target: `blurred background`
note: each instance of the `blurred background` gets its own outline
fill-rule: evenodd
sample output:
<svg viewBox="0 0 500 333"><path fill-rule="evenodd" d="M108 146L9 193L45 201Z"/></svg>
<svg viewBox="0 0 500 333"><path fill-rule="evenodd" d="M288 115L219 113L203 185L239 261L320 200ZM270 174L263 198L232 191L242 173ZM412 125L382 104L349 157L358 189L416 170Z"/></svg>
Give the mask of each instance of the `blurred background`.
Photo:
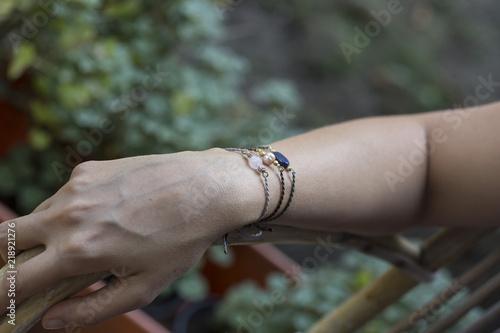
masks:
<svg viewBox="0 0 500 333"><path fill-rule="evenodd" d="M0 4L0 178L0 200L20 214L28 213L65 183L75 165L86 160L111 159L134 155L206 149L215 146L248 146L267 143L321 126L360 117L421 112L497 101L500 96L500 86L491 84L488 97L476 97L476 88L486 81L500 82L500 3L491 0L397 1L324 1L178 0L168 1L146 0L2 0Z"/></svg>
<svg viewBox="0 0 500 333"><path fill-rule="evenodd" d="M466 97L474 94L480 78L499 80L499 46L500 5L493 1L402 1L390 9L387 1L314 1L179 0L175 1L31 0L2 0L0 7L0 89L1 127L0 198L21 213L27 213L61 186L77 163L91 159L109 159L132 155L206 149L215 146L237 146L268 143L315 127L364 116L421 112L463 105ZM482 104L498 100L500 90L494 87L491 96L478 102Z"/></svg>

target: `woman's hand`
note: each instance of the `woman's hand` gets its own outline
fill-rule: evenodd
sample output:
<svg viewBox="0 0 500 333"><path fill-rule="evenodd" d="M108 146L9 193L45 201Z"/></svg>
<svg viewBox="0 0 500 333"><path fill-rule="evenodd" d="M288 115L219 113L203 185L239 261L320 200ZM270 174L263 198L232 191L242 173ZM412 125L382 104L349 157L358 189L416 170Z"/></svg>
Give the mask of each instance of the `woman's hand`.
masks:
<svg viewBox="0 0 500 333"><path fill-rule="evenodd" d="M202 152L193 152L130 158L112 161L83 163L75 169L69 182L52 197L39 206L32 214L10 221L16 224L16 251L26 250L40 244L46 245L45 251L17 268L16 303L67 277L108 270L117 278L105 288L85 296L68 299L52 307L46 314L43 321L45 328L59 328L65 326L89 326L119 314L147 305L168 285L188 270L202 255L215 238L255 219L259 212L243 208L249 200L263 201L259 181L250 181L251 185L243 185L243 180L254 177L258 180L259 176L246 166L241 156L217 149ZM0 225L1 256L7 260L7 222ZM3 310L8 303L5 279L0 294L0 303ZM106 306L102 306L103 295L107 300Z"/></svg>

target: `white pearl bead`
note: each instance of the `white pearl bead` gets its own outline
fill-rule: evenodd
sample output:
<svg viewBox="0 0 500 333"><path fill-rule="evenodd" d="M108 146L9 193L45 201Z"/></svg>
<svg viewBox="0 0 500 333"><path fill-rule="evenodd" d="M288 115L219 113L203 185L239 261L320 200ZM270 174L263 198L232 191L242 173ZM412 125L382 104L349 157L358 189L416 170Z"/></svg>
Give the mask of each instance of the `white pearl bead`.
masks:
<svg viewBox="0 0 500 333"><path fill-rule="evenodd" d="M262 159L258 156L252 154L252 155L249 159L249 166L253 169L257 170L258 168L262 166Z"/></svg>
<svg viewBox="0 0 500 333"><path fill-rule="evenodd" d="M272 153L266 153L262 158L263 163L269 166L270 165L272 165L275 160L275 155Z"/></svg>

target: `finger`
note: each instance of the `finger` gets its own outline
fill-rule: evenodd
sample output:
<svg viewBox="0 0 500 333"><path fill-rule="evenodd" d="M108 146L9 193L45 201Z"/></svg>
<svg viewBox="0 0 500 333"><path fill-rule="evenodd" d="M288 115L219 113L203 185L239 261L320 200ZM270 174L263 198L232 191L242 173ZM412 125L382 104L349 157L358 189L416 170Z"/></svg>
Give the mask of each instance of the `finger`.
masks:
<svg viewBox="0 0 500 333"><path fill-rule="evenodd" d="M9 244L14 250L16 255L21 251L31 248L37 245L44 244L46 233L42 226L41 222L45 217L46 213L42 212L36 214L32 214L1 223L0 226L0 254L5 262L7 260L9 249Z"/></svg>
<svg viewBox="0 0 500 333"><path fill-rule="evenodd" d="M26 294L31 292L34 293L37 291L42 289L46 279L40 279L41 274L37 276L32 273L33 266L37 266L46 264L47 258L46 250L34 258L30 259L18 267L9 270L9 272L5 275L0 284L1 287L0 292L0 313L4 313L5 305L6 307L15 294L16 303L20 303L24 299Z"/></svg>
<svg viewBox="0 0 500 333"><path fill-rule="evenodd" d="M14 276L14 290L16 303L20 303L28 297L37 293L63 279L75 274L74 265L55 260L56 256L49 249L45 251L18 266L15 274L9 274L9 277ZM0 313L4 313L11 297L7 297L12 290L12 279L8 280L7 276L1 281L0 302ZM93 270L87 266L87 269L80 270L79 274L84 274Z"/></svg>
<svg viewBox="0 0 500 333"><path fill-rule="evenodd" d="M56 329L64 327L82 326L84 327L91 326L118 315L127 312L140 308L150 303L157 296L149 288L142 278L137 275L135 276L118 278L106 286L96 291L84 296L76 297L71 298L59 303L50 309L45 315L43 321L43 326L47 329Z"/></svg>

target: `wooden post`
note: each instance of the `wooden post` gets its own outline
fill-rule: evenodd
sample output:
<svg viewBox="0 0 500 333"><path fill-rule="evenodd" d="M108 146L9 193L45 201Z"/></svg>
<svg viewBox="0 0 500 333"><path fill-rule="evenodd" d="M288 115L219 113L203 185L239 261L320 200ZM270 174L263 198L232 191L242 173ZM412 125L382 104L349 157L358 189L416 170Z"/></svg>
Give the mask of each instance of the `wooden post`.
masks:
<svg viewBox="0 0 500 333"><path fill-rule="evenodd" d="M461 331L458 333L475 333L479 332L484 329L484 328L500 318L500 301L496 303L486 311L482 317L472 324Z"/></svg>
<svg viewBox="0 0 500 333"><path fill-rule="evenodd" d="M307 333L351 333L355 331L377 315L411 289L419 283L397 268L392 268L378 279L354 295L332 312L320 319ZM492 232L492 229L482 230L448 229L443 229L428 239L423 246L421 263L424 268L434 271L446 265L450 262L459 257L484 236Z"/></svg>
<svg viewBox="0 0 500 333"><path fill-rule="evenodd" d="M266 224L264 225L274 231L264 231L259 237L251 236L260 230L254 227L250 228L244 228L230 233L228 237L228 243L231 245L243 245L267 243L292 243L323 244L322 246L334 244L357 250L366 254L374 256L386 261L404 271L415 279L422 282L427 282L433 280L433 273L426 269L417 263L421 255L420 248L405 238L399 235L380 237L366 237L340 232L333 232L303 229L278 225L272 225ZM222 245L222 240L218 239L213 245Z"/></svg>
<svg viewBox="0 0 500 333"><path fill-rule="evenodd" d="M499 291L500 291L500 273L492 278L486 283L475 291L472 295L455 309L447 316L437 322L428 329L423 333L439 333L444 332L452 326L463 316L474 307L478 305L492 295Z"/></svg>
<svg viewBox="0 0 500 333"><path fill-rule="evenodd" d="M408 257L410 263L419 251L401 237L390 237L378 238L374 241L370 239L343 233L332 233L306 230L277 226L273 226L274 232L266 232L260 237L256 238L233 232L229 238L229 244L253 244L269 242L296 242L304 239L310 242L317 242L318 237L331 237L330 241L345 245L350 244L354 247L358 247L363 244L366 251L370 253L369 248L376 249L381 249L381 253L388 253L397 252L399 259ZM0 318L0 331L7 333L20 333L25 332L42 317L45 312L55 304L75 294L95 282L110 275L110 272L100 272L69 278L59 282L37 294L30 297L16 307L16 322L19 324L13 327L7 323L9 318L5 315ZM401 290L410 290L417 282L412 278L399 269L394 269L387 273L386 283L382 281L378 284L382 290L386 290L382 295L394 295L388 299L399 298ZM450 237L459 244L458 248L466 247L467 241L480 239L478 231L468 231L464 233L449 231L444 236L438 239ZM38 247L21 253L16 259L16 263L20 264L44 251L43 248ZM448 243L444 242L446 246L438 246L438 250L443 249L447 251L451 251L456 248ZM445 255L433 256L441 262L450 259ZM374 290L369 297L384 298L380 296L374 297L378 290ZM434 261L430 260L428 266L432 268ZM425 276L425 270L421 270L420 275ZM435 243L429 242L428 246L431 247ZM215 245L221 245L219 240ZM423 260L427 258L424 253ZM5 271L9 270L4 266ZM413 274L410 269L409 274ZM418 274L414 274L417 279Z"/></svg>
<svg viewBox="0 0 500 333"><path fill-rule="evenodd" d="M10 319L7 312L0 319L0 332L5 333L23 333L28 331L36 322L40 320L46 311L51 307L61 301L77 293L97 281L110 275L109 273L99 272L65 279L50 287L45 289L39 293L28 298L18 305L16 304L15 320L16 326L7 323ZM43 252L44 248L42 245L20 253L16 258L16 266L21 264ZM6 264L0 271L0 280L4 278L8 271L11 270Z"/></svg>
<svg viewBox="0 0 500 333"><path fill-rule="evenodd" d="M388 333L402 333L411 327L412 323L416 323L421 319L430 316L435 308L444 306L444 305L466 286L468 286L475 282L499 262L500 262L500 249L498 249L480 262L480 263L459 277L456 282L422 307L417 311L413 312L409 317L402 320L393 327Z"/></svg>
<svg viewBox="0 0 500 333"><path fill-rule="evenodd" d="M428 279L428 273L417 265L416 261L420 254L419 248L404 238L398 235L389 237L367 238L339 232L331 232L308 230L275 225L265 225L273 228L274 232L265 232L259 237L253 237L249 235L253 230L245 228L242 233L234 231L228 236L228 244L233 245L241 245L265 243L317 243L319 238L328 243L334 243L358 249L367 253L375 255L392 263L396 262L403 263L402 267L417 279ZM31 326L39 320L48 309L57 303L75 294L97 281L110 275L108 272L101 272L65 279L16 305L16 327L8 324L9 317L5 315L0 318L0 331L7 333L18 333L27 331ZM19 265L44 251L44 247L38 247L22 252L16 259L16 264ZM0 272L0 279L7 270L6 265ZM221 239L213 245L221 245Z"/></svg>

